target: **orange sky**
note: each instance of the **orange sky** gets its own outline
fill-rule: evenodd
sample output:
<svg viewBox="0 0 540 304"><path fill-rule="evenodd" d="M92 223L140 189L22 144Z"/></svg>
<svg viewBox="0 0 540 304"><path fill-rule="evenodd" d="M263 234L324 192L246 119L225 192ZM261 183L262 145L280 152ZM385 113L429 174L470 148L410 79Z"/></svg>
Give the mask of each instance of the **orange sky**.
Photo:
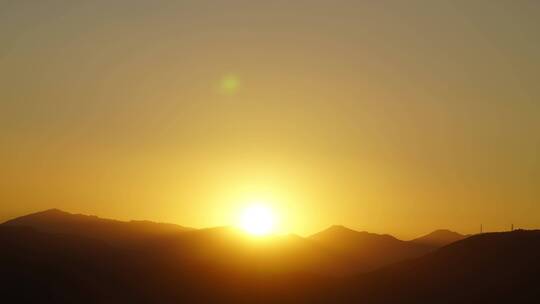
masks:
<svg viewBox="0 0 540 304"><path fill-rule="evenodd" d="M518 227L540 227L540 101L539 71L540 67L540 4L536 1L456 1L452 4L416 1L231 1L134 1L38 1L32 2L8 1L0 6L0 220L51 207L121 219L148 219L198 227L225 225L236 220L240 207L251 201L266 201L281 214L284 229L306 235L336 223L359 229L411 238L437 228L449 228L465 233L476 232L481 222L487 230L503 230L513 223Z"/></svg>

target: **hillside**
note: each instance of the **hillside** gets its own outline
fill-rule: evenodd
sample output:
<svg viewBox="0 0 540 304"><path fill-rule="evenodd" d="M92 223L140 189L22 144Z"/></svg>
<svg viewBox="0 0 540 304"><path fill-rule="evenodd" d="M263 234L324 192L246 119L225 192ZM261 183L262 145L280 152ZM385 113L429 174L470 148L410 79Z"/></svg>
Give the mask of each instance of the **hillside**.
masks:
<svg viewBox="0 0 540 304"><path fill-rule="evenodd" d="M536 303L540 293L538 286L538 273L540 273L540 230L529 231L519 230L519 231L496 233L487 233L473 236L449 245L418 259L389 266L369 274L360 276L339 287L331 298L339 297L348 301L372 303L530 303Z"/></svg>

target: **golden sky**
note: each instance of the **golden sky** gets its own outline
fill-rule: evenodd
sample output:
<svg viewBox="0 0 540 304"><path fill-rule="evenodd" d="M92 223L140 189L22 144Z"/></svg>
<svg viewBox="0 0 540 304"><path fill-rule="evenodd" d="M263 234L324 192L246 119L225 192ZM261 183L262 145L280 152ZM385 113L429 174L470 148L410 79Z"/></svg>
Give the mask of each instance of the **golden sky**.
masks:
<svg viewBox="0 0 540 304"><path fill-rule="evenodd" d="M410 238L437 228L449 228L465 233L476 232L481 222L487 230L503 230L513 223L518 227L540 227L540 11L539 1L199 1L70 1L1 1L0 7L0 220L53 207L71 211L122 219L148 219L198 227L229 225L241 206L251 201L265 201L276 209L286 230L306 235L334 224Z"/></svg>

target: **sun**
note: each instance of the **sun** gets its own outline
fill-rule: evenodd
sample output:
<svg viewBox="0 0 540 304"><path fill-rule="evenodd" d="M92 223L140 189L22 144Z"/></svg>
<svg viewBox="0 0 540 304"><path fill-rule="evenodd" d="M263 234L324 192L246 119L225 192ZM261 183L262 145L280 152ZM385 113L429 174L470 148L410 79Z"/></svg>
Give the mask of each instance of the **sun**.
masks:
<svg viewBox="0 0 540 304"><path fill-rule="evenodd" d="M252 204L243 210L240 217L240 221L239 226L243 229L248 233L253 235L260 236L267 235L275 232L276 226L276 218L274 213L271 208L266 205L262 204Z"/></svg>

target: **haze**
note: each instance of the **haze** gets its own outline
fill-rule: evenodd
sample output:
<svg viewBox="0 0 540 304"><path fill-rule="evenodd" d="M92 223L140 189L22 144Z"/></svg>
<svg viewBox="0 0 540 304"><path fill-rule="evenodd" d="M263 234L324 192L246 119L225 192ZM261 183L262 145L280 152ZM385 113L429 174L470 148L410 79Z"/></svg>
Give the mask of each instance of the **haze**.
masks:
<svg viewBox="0 0 540 304"><path fill-rule="evenodd" d="M244 204L254 201L266 201L280 214L285 230L305 235L336 223L357 229L411 237L442 227L466 233L477 232L481 223L488 230L505 230L513 223L520 228L537 227L540 220L540 85L540 38L540 1L484 1L252 1L0 1L0 220L54 207L65 210L121 219L148 219L196 227L230 225Z"/></svg>

